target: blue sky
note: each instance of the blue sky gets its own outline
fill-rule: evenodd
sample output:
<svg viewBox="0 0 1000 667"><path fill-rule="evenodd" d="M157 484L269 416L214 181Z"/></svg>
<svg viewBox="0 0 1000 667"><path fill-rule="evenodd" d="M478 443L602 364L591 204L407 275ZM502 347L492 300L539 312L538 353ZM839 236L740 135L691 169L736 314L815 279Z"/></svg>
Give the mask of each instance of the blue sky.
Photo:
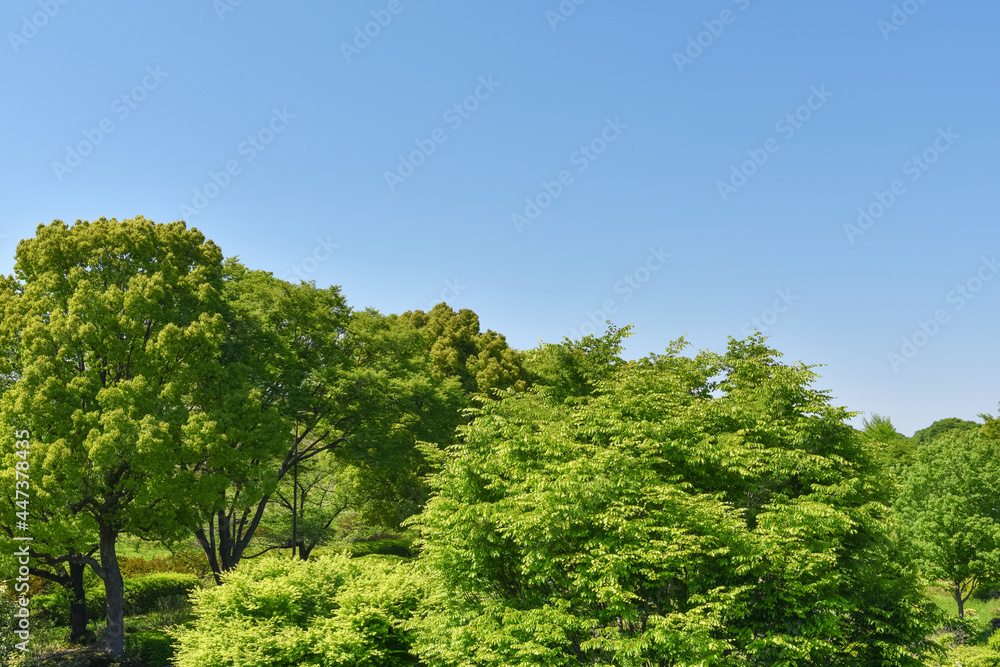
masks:
<svg viewBox="0 0 1000 667"><path fill-rule="evenodd" d="M759 326L788 360L823 365L818 385L853 410L886 414L906 435L943 417L995 412L1000 398L997 314L1000 301L997 166L1000 142L997 78L999 4L983 2L845 0L837 3L745 0L690 3L590 0L530 0L523 2L384 0L345 3L184 0L168 3L7 0L0 11L0 73L4 86L0 140L0 272L11 273L15 244L44 222L142 215L160 223L184 219L251 267L341 286L352 306L397 313L442 301L478 312L481 322L521 349L587 333L606 319L636 326L627 354L641 357L684 335L695 349L724 350L727 339Z"/></svg>

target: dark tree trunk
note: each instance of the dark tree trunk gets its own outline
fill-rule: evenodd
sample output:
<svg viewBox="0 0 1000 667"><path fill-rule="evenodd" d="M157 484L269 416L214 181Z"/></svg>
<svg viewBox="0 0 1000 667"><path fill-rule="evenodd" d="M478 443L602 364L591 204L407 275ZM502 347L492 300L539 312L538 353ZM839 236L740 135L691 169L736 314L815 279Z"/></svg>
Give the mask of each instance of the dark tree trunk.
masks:
<svg viewBox="0 0 1000 667"><path fill-rule="evenodd" d="M964 619L964 600L959 586L955 584L954 589L954 598L956 602L957 606L958 612L959 617Z"/></svg>
<svg viewBox="0 0 1000 667"><path fill-rule="evenodd" d="M83 576L87 564L70 561L69 568L70 618L70 643L79 643L85 638L87 627L87 611Z"/></svg>
<svg viewBox="0 0 1000 667"><path fill-rule="evenodd" d="M112 658L123 655L124 643L123 602L124 584L116 553L116 545L117 531L105 526L100 526L100 552L101 562L105 575L104 579L106 596L107 641L106 648Z"/></svg>
<svg viewBox="0 0 1000 667"><path fill-rule="evenodd" d="M204 527L198 527L195 534L206 553L217 584L222 584L221 575L237 566L241 560L260 522L270 497L268 494L262 498L254 508L248 509L242 517L236 517L235 524L225 511L219 511L209 518L209 534L207 537ZM249 509L253 509L252 516Z"/></svg>

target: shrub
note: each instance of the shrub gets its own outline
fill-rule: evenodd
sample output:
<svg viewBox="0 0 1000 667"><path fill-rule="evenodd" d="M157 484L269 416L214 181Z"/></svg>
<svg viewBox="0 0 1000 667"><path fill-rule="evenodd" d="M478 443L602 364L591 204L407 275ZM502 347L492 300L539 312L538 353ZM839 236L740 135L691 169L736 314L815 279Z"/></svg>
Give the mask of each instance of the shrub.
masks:
<svg viewBox="0 0 1000 667"><path fill-rule="evenodd" d="M942 665L961 665L961 667L1000 667L1000 652L984 647L959 646L948 652L947 659L941 662Z"/></svg>
<svg viewBox="0 0 1000 667"><path fill-rule="evenodd" d="M181 667L274 667L312 665L335 667L399 667L419 664L410 651L411 635L404 625L415 609L423 589L412 564L398 558L379 556L352 559L344 554L307 561L272 558L243 562L235 571L226 575L224 585L194 593L196 621L174 632L177 642L176 666Z"/></svg>
<svg viewBox="0 0 1000 667"><path fill-rule="evenodd" d="M192 574L201 578L207 576L211 571L207 559L202 551L185 550L164 558L156 557L152 558L134 557L121 558L119 561L123 576L127 579L150 574L168 572Z"/></svg>
<svg viewBox="0 0 1000 667"><path fill-rule="evenodd" d="M55 588L53 593L35 596L31 598L32 616L37 619L47 621L58 626L66 626L69 622L70 604L69 591L65 588L60 586ZM87 607L87 621L99 621L106 618L106 601L102 584L100 587L89 588L85 590L85 596Z"/></svg>
<svg viewBox="0 0 1000 667"><path fill-rule="evenodd" d="M160 573L125 579L124 608L126 615L143 614L157 609L159 601L176 596L187 597L194 590L200 586L200 581L195 575L176 573ZM35 618L63 626L68 624L70 607L69 592L65 587L57 587L53 593L33 597L31 601L32 613ZM87 617L88 621L100 621L106 619L106 600L102 582L96 586L86 589Z"/></svg>
<svg viewBox="0 0 1000 667"><path fill-rule="evenodd" d="M174 596L181 596L186 597L200 587L201 582L194 574L172 573L153 574L129 579L125 581L124 601L126 614L143 614L155 610L159 601Z"/></svg>
<svg viewBox="0 0 1000 667"><path fill-rule="evenodd" d="M984 623L975 615L967 614L965 618L960 618L956 616L949 617L945 623L944 630L951 632L955 638L955 645L970 644L974 644L979 643L981 637L985 631Z"/></svg>
<svg viewBox="0 0 1000 667"><path fill-rule="evenodd" d="M128 656L139 659L149 667L162 667L169 664L173 657L174 651L172 644L172 638L164 632L153 630L148 630L125 635L125 651Z"/></svg>
<svg viewBox="0 0 1000 667"><path fill-rule="evenodd" d="M352 557L359 557L371 555L378 555L399 556L405 558L410 558L414 555L410 540L403 539L385 539L387 540L364 541L354 542L349 544L349 552Z"/></svg>

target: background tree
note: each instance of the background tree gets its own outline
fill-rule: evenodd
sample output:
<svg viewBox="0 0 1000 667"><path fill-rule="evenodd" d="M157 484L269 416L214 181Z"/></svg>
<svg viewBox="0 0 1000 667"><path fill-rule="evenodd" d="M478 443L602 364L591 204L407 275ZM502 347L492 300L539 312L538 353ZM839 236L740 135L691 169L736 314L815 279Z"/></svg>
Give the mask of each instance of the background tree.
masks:
<svg viewBox="0 0 1000 667"><path fill-rule="evenodd" d="M15 263L16 289L3 292L22 316L12 328L5 328L4 349L16 348L19 376L3 397L5 431L0 437L8 458L13 449L10 435L18 421L31 433L32 504L43 504L52 515L53 531L61 526L67 533L96 535L100 548L99 574L105 582L107 604L107 648L114 657L123 653L123 582L116 554L116 542L123 531L168 539L183 536L202 508L214 502L216 489L229 483L200 468L211 449L228 436L201 406L212 404L220 384L218 360L225 334L224 304L221 299L222 257L217 246L180 222L161 226L140 217L133 220L78 221L72 228L59 221L37 228L36 237L19 243ZM230 407L248 397L229 394Z"/></svg>
<svg viewBox="0 0 1000 667"><path fill-rule="evenodd" d="M520 353L508 346L504 337L490 330L481 333L478 315L468 309L455 311L445 303L439 303L430 311L409 311L393 318L409 324L426 338L431 371L438 379L457 378L467 396L490 396L495 390L513 388L521 391L527 386Z"/></svg>
<svg viewBox="0 0 1000 667"><path fill-rule="evenodd" d="M942 435L950 431L969 432L978 430L981 426L979 423L952 417L941 419L936 421L926 428L916 431L911 438L915 445L919 446L925 443L936 439Z"/></svg>
<svg viewBox="0 0 1000 667"><path fill-rule="evenodd" d="M930 575L949 584L960 617L964 617L964 605L980 583L997 580L1000 575L1000 486L996 483L1000 476L1000 443L977 431L952 430L924 444L917 450L915 462L908 471L902 491L894 507L909 528L923 563Z"/></svg>
<svg viewBox="0 0 1000 667"><path fill-rule="evenodd" d="M1000 442L1000 418L994 416L988 413L984 413L979 415L980 418L984 420L984 422L981 429L984 434L993 441Z"/></svg>
<svg viewBox="0 0 1000 667"><path fill-rule="evenodd" d="M396 509L384 507L393 503L392 493L380 488L384 483L375 470L366 472L343 463L328 453L299 465L298 477L286 474L272 496L270 504L261 523L260 540L268 549L295 549L295 555L305 561L317 546L357 537L371 530L373 526L396 525ZM378 507L369 506L373 501Z"/></svg>
<svg viewBox="0 0 1000 667"><path fill-rule="evenodd" d="M205 465L233 481L219 496L217 510L201 518L196 532L218 581L244 557L253 557L274 546L248 549L278 484L295 475L298 467L330 457L369 473L366 478L378 482L365 487L371 501L390 499L395 523L416 511L427 495L419 480L423 459L422 444L448 439L461 417L462 395L457 380L438 377L430 372L424 337L407 322L383 316L372 310L351 313L337 287L321 289L310 283L290 284L262 271L248 271L235 260L227 264L225 293L236 327L229 333L234 359L240 359L265 408L277 410L286 426L272 438L272 446L263 457L244 453L245 444L260 435L250 430L237 437L230 433L227 447ZM292 483L292 501L299 508L299 489Z"/></svg>
<svg viewBox="0 0 1000 667"><path fill-rule="evenodd" d="M871 449L871 455L886 476L891 489L887 489L886 502L890 504L898 491L907 467L913 463L916 447L914 441L904 436L897 431L888 417L875 413L863 419L862 430L862 440Z"/></svg>

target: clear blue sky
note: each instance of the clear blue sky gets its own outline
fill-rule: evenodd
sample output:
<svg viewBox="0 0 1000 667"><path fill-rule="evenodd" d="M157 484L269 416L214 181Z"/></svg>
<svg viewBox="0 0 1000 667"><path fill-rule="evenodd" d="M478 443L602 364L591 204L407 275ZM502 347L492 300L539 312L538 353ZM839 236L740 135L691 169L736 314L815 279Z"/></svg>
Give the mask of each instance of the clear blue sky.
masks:
<svg viewBox="0 0 1000 667"><path fill-rule="evenodd" d="M698 349L720 350L758 323L787 360L822 364L820 385L853 410L887 414L906 435L942 417L974 418L1000 402L1000 359L997 333L1000 280L998 214L1000 4L989 2L843 0L836 3L746 0L687 3L581 0L293 2L185 0L163 3L6 0L0 10L1 46L0 272L12 271L14 246L43 222L142 215L160 223L184 219L252 267L342 286L351 305L397 313L445 301L478 312L482 322L521 349L591 331L590 320L636 325L628 355L659 351L682 334Z"/></svg>

